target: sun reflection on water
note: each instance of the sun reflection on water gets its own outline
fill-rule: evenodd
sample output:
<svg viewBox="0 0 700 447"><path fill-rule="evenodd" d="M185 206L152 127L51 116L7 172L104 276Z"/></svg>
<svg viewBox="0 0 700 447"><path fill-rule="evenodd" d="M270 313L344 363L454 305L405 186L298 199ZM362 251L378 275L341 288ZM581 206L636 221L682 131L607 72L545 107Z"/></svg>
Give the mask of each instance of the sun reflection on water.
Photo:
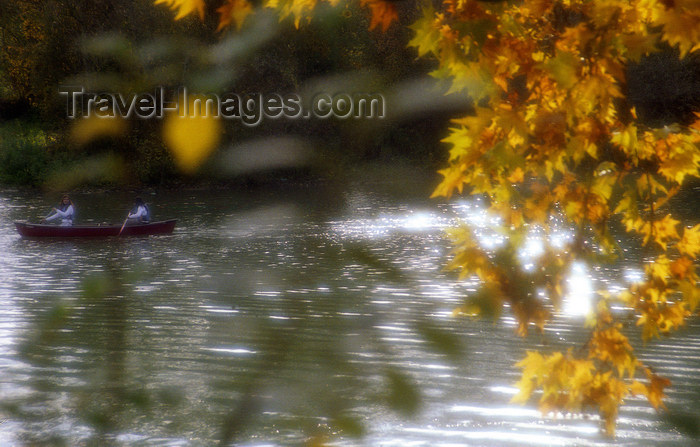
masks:
<svg viewBox="0 0 700 447"><path fill-rule="evenodd" d="M382 212L374 216L365 216L350 222L346 221L334 228L336 234L342 238L373 240L386 239L398 234L434 232L462 224L468 225L482 248L488 251L494 251L504 247L508 240L500 217L490 212L483 200L472 199L459 201L433 211L405 209L398 213L388 213ZM565 251L575 238L573 232L567 228L563 228L560 219L552 217L549 228L533 227L528 233L523 244L519 247L516 257L522 269L527 272L534 272L542 256L548 256L550 250ZM585 264L576 262L571 266L566 281L567 290L562 311L564 315L577 317L585 315L591 310L595 292L591 273ZM626 282L635 282L641 279L641 272L627 271L625 275ZM542 290L539 296L547 298ZM371 212L371 207L365 210Z"/></svg>
<svg viewBox="0 0 700 447"><path fill-rule="evenodd" d="M592 280L587 266L582 262L576 262L572 264L567 283L567 294L564 300L564 304L563 309L566 314L572 316L583 316L589 313L592 309L592 305L594 294Z"/></svg>
<svg viewBox="0 0 700 447"><path fill-rule="evenodd" d="M634 269L625 269L624 273L624 277L627 282L631 284L643 282L644 278L644 272L640 270Z"/></svg>

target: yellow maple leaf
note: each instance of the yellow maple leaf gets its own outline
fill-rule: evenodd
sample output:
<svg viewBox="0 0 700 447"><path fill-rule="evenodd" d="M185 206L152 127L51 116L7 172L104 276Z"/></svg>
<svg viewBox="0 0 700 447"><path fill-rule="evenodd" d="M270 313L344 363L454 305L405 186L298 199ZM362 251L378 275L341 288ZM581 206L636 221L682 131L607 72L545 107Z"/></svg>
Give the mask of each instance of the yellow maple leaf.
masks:
<svg viewBox="0 0 700 447"><path fill-rule="evenodd" d="M569 89L577 83L578 79L578 74L580 62L578 57L569 52L562 51L558 51L555 57L548 60L544 65L556 82L564 89Z"/></svg>
<svg viewBox="0 0 700 447"><path fill-rule="evenodd" d="M633 188L628 187L622 195L622 196L614 210L614 214L624 214L625 219L634 222L639 216L638 201L637 197L636 190ZM630 231L629 225L626 231Z"/></svg>
<svg viewBox="0 0 700 447"><path fill-rule="evenodd" d="M667 41L671 46L678 45L681 57L699 48L700 36L700 6L696 0L676 0L668 3L662 2L665 5L669 5L660 13L659 22L664 25L663 32L663 40Z"/></svg>
<svg viewBox="0 0 700 447"><path fill-rule="evenodd" d="M226 0L224 4L216 10L220 16L219 24L217 30L217 32L229 26L233 23L238 31L240 30L246 18L253 13L253 8L251 4L248 0Z"/></svg>
<svg viewBox="0 0 700 447"><path fill-rule="evenodd" d="M591 191L606 201L611 197L613 189L617 179L617 176L611 173L606 174L598 176L595 178L591 187Z"/></svg>
<svg viewBox="0 0 700 447"><path fill-rule="evenodd" d="M678 302L668 306L667 306L660 312L659 327L662 333L666 334L681 327L685 324L685 320L690 314L684 302Z"/></svg>
<svg viewBox="0 0 700 447"><path fill-rule="evenodd" d="M700 252L700 223L691 228L684 228L683 236L677 245L677 247L680 253L688 255L692 258L696 258Z"/></svg>
<svg viewBox="0 0 700 447"><path fill-rule="evenodd" d="M662 162L659 167L658 172L671 181L681 184L686 176L698 176L698 167L700 164L700 154L697 149L691 151L685 151L678 153L673 153L672 156Z"/></svg>
<svg viewBox="0 0 700 447"><path fill-rule="evenodd" d="M670 214L668 214L662 219L653 222L652 227L653 228L652 233L655 242L659 244L665 251L667 247L667 243L673 240L680 239L680 235L678 234L677 227L680 221L672 218Z"/></svg>
<svg viewBox="0 0 700 447"><path fill-rule="evenodd" d="M614 435L616 423L619 407L628 391L627 385L622 381L611 376L610 372L603 374L597 374L596 378L598 383L595 402L597 403L599 409L599 413L605 424L605 432L610 436Z"/></svg>
<svg viewBox="0 0 700 447"><path fill-rule="evenodd" d="M637 395L642 395L647 396L648 394L647 386L641 382L634 380L630 385L629 389L632 394Z"/></svg>
<svg viewBox="0 0 700 447"><path fill-rule="evenodd" d="M452 82L447 94L463 92L467 92L474 100L475 102L490 95L494 88L493 78L485 68L477 62L465 62L457 58L446 63L446 76L451 78Z"/></svg>
<svg viewBox="0 0 700 447"><path fill-rule="evenodd" d="M450 198L456 189L460 193L462 193L464 185L467 181L465 173L466 166L463 164L453 164L446 168L437 172L444 177L440 184L436 187L431 196L431 198L442 197Z"/></svg>
<svg viewBox="0 0 700 447"><path fill-rule="evenodd" d="M573 373L569 374L568 382L570 389L568 406L573 407L578 406L583 394L590 385L593 379L593 374L595 370L595 366L592 361L588 360L574 359L569 363L573 366Z"/></svg>
<svg viewBox="0 0 700 447"><path fill-rule="evenodd" d="M637 144L637 129L634 124L630 124L623 130L619 132L614 133L610 141L620 146L626 153L630 154L634 154Z"/></svg>
<svg viewBox="0 0 700 447"><path fill-rule="evenodd" d="M409 42L407 46L416 47L419 56L423 56L428 53L432 53L437 54L441 33L435 26L435 14L431 5L423 8L421 16L415 23L408 27L415 32L414 36Z"/></svg>
<svg viewBox="0 0 700 447"><path fill-rule="evenodd" d="M496 115L495 111L491 109L483 107L476 107L476 112L475 114L452 120L456 124L462 125L468 128L475 134L479 134L484 129L488 128ZM700 123L700 118L697 122Z"/></svg>
<svg viewBox="0 0 700 447"><path fill-rule="evenodd" d="M512 183L522 183L524 180L524 174L523 170L519 167L516 167L507 178L508 181Z"/></svg>
<svg viewBox="0 0 700 447"><path fill-rule="evenodd" d="M684 279L692 274L693 270L693 260L684 256L671 263L670 270L674 277L678 279Z"/></svg>
<svg viewBox="0 0 700 447"><path fill-rule="evenodd" d="M469 154L474 142L470 131L464 127L459 128L450 128L450 135L447 137L441 140L441 142L448 143L452 145L450 152L449 162L453 161L464 157Z"/></svg>
<svg viewBox="0 0 700 447"><path fill-rule="evenodd" d="M655 280L662 281L665 285L672 274L671 267L671 262L669 258L664 254L662 254L653 262L645 267L645 270L648 276Z"/></svg>
<svg viewBox="0 0 700 447"><path fill-rule="evenodd" d="M290 15L292 15L294 19L294 26L298 29L300 25L302 18L308 18L310 21L310 14L316 6L318 0L265 0L265 7L279 10L280 22Z"/></svg>
<svg viewBox="0 0 700 447"><path fill-rule="evenodd" d="M101 117L97 115L90 116L76 119L71 123L69 137L72 142L78 145L84 145L98 138L105 137L117 137L123 135L126 131L128 122L124 119L116 117Z"/></svg>
<svg viewBox="0 0 700 447"><path fill-rule="evenodd" d="M543 374L545 362L544 356L539 351L527 351L526 357L514 365L523 370L520 381L515 386L520 390L509 402L524 404L528 401L539 382L539 377Z"/></svg>
<svg viewBox="0 0 700 447"><path fill-rule="evenodd" d="M207 110L206 97L198 95L188 95L186 104L182 98L178 104L178 111L169 113L166 117L163 127L163 134L164 140L173 157L176 164L180 170L186 173L194 173L208 157L217 146L222 133L222 125L219 118Z"/></svg>
<svg viewBox="0 0 700 447"><path fill-rule="evenodd" d="M623 376L626 370L630 377L634 377L635 367L637 364L636 358L632 355L633 350L627 338L619 330L617 326L603 330L595 330L591 340L590 357L597 358L604 362L609 361L618 371L619 376Z"/></svg>
<svg viewBox="0 0 700 447"><path fill-rule="evenodd" d="M395 3L387 0L361 0L361 5L370 9L371 15L371 22L368 30L372 30L378 26L381 26L382 31L386 31L393 21L398 21L398 14Z"/></svg>
<svg viewBox="0 0 700 447"><path fill-rule="evenodd" d="M659 336L658 327L656 320L647 313L643 313L638 319L636 323L637 326L642 326L642 340L646 341Z"/></svg>
<svg viewBox="0 0 700 447"><path fill-rule="evenodd" d="M681 281L678 288L683 294L683 298L687 306L689 312L694 313L700 303L700 287L695 285L697 279L693 279L693 282L687 281Z"/></svg>
<svg viewBox="0 0 700 447"><path fill-rule="evenodd" d="M647 32L640 34L625 34L620 37L626 50L626 54L629 59L633 61L639 61L643 56L656 51L660 36L659 33Z"/></svg>
<svg viewBox="0 0 700 447"><path fill-rule="evenodd" d="M650 374L650 383L647 389L647 397L649 401L655 409L666 408L662 401L665 396L664 392L664 388L668 387L671 383L670 380L658 375L654 374Z"/></svg>
<svg viewBox="0 0 700 447"><path fill-rule="evenodd" d="M178 12L174 20L178 20L194 12L199 14L200 19L203 19L205 14L205 4L204 0L155 0L154 4L164 4L173 10L177 10Z"/></svg>
<svg viewBox="0 0 700 447"><path fill-rule="evenodd" d="M568 200L564 206L566 214L568 218L575 222L580 222L583 217L584 205L583 201L577 200Z"/></svg>

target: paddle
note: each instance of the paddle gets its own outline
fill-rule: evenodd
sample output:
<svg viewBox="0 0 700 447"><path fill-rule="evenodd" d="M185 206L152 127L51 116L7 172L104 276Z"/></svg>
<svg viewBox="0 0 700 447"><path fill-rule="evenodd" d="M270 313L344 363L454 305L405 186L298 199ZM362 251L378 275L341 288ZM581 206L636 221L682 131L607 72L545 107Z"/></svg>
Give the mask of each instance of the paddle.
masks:
<svg viewBox="0 0 700 447"><path fill-rule="evenodd" d="M52 215L55 209L55 208L47 214L43 219L42 217L42 222L46 222L46 219Z"/></svg>
<svg viewBox="0 0 700 447"><path fill-rule="evenodd" d="M127 217L124 222L118 234L118 236L120 236L125 227L127 222L129 218Z"/></svg>

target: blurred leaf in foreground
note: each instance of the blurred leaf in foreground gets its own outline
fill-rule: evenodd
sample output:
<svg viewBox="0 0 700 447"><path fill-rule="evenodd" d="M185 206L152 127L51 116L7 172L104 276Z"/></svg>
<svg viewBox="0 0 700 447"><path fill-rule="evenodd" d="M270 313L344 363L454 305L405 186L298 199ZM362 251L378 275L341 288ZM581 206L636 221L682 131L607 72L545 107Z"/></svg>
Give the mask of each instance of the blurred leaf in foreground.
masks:
<svg viewBox="0 0 700 447"><path fill-rule="evenodd" d="M203 18L205 13L205 4L204 0L156 0L154 4L166 4L170 9L179 11L174 20L178 20L194 12L198 12L200 18Z"/></svg>
<svg viewBox="0 0 700 447"><path fill-rule="evenodd" d="M387 399L389 407L406 416L410 416L416 414L421 404L421 398L420 393L416 385L405 375L394 369L389 369L386 374L387 384Z"/></svg>
<svg viewBox="0 0 700 447"><path fill-rule="evenodd" d="M202 165L217 146L221 137L222 125L218 117L214 116L216 111L208 110L207 97L200 95L189 95L186 102L181 100L178 104L178 112L170 113L166 118L163 129L165 141L171 153L178 168L183 172L190 174L195 172Z"/></svg>
<svg viewBox="0 0 700 447"><path fill-rule="evenodd" d="M90 116L77 119L72 123L70 131L70 140L74 143L81 146L91 142L98 138L105 137L117 137L123 135L127 129L127 123L124 119L112 117L102 117L95 115Z"/></svg>
<svg viewBox="0 0 700 447"><path fill-rule="evenodd" d="M65 191L86 184L119 183L125 178L126 167L122 158L112 154L105 154L91 157L79 162L70 165L68 168L54 171L47 179L44 185L47 189Z"/></svg>
<svg viewBox="0 0 700 447"><path fill-rule="evenodd" d="M465 357L464 347L458 337L452 333L433 324L425 322L421 322L417 325L417 329L423 338L432 348L448 357L452 361L456 363Z"/></svg>

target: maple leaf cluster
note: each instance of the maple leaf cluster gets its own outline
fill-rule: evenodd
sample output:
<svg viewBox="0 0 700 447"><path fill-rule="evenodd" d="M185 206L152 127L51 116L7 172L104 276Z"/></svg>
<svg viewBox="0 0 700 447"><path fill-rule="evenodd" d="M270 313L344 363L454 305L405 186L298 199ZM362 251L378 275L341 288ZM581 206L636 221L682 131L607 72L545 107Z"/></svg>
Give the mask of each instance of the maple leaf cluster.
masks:
<svg viewBox="0 0 700 447"><path fill-rule="evenodd" d="M622 224L652 256L645 260L645 279L616 296L601 297L601 306L589 322L593 329L584 355L530 353L519 365L524 370L517 402L527 401L537 387L543 391L538 400L541 411L577 411L596 406L609 433L613 433L619 405L628 394L644 394L655 408L662 408L663 388L669 383L634 358L634 350L607 307L613 300L634 312L644 340L670 333L684 325L687 318L697 313L698 297L696 257L700 249L700 225L684 228L668 209L668 202L688 179L700 176L700 118L689 126L674 125L655 130L638 121L624 94L626 65L658 49L662 42L675 46L682 57L699 49L700 3L696 0L665 2L650 0L545 0L495 3L470 0L445 0L441 9L425 8L422 18L411 27L416 32L410 44L423 56L436 58L440 66L432 75L450 82L450 91L469 95L477 106L473 114L455 120L444 142L449 145L448 165L440 172L444 178L432 195L449 197L456 193L478 194L490 198L490 210L502 217L511 240L508 245L517 245L533 225L550 231L550 216L556 216L576 229L576 236L569 245L542 256L533 273L528 273L514 292L509 283L523 275L497 251L489 255L475 247L467 230L453 234L454 257L449 267L459 270L461 276L478 275L483 290L468 298L458 313L474 313L508 304L519 322L519 333L526 334L528 324L541 328L559 304L563 270L576 259L596 263L623 254L612 234L612 226ZM544 286L549 292L543 296L535 292ZM642 371L647 384L634 378Z"/></svg>
<svg viewBox="0 0 700 447"><path fill-rule="evenodd" d="M313 13L318 3L325 2L335 7L342 3L351 3L341 0L264 0L261 7L277 10L281 21L292 16L296 29L304 21L311 21ZM218 31L225 30L233 24L239 31L247 17L255 13L255 8L249 0L223 0L222 4L216 11L219 15ZM360 0L360 5L370 11L371 19L369 29L381 28L385 32L393 22L398 20L398 14L395 2L388 0ZM204 19L206 6L205 0L154 0L154 4L164 4L178 13L174 18L178 20L192 14L197 13L200 18Z"/></svg>
<svg viewBox="0 0 700 447"><path fill-rule="evenodd" d="M625 99L626 67L665 45L676 48L681 58L700 49L700 0L527 0L515 2L445 0L437 8L427 1L418 20L410 27L415 34L409 44L422 57L436 59L438 68L430 74L449 83L449 93L465 94L475 103L474 113L454 119L444 142L449 146L449 156L433 198L468 194L488 197L490 211L501 216L508 243L491 253L478 245L467 227L452 229L453 255L448 267L459 271L462 279L476 274L483 286L454 313L498 316L504 307L510 309L518 320L518 333L525 335L531 325L542 329L561 302L567 272L575 260L593 263L618 258L622 253L611 227L621 224L650 255L639 261L644 264L644 279L616 296L602 294L595 312L590 317L591 336L583 350L549 353L530 352L518 365L523 371L515 401L526 402L540 389L539 405L542 412L559 411L579 412L596 407L609 434L614 432L619 406L631 394L645 395L654 408L663 408L663 389L671 383L640 362L610 307L615 302L633 311L644 340L670 333L684 325L687 318L697 313L700 294L695 266L700 247L700 225L685 226L669 212L669 201L689 179L700 176L700 116L693 124L653 128L637 120L636 111ZM551 215L575 229L575 238L564 247L547 247L532 270L524 272L515 255L533 226L551 232ZM282 20L292 17L295 28L310 20L320 0L266 0L258 7L275 9ZM384 0L359 0L372 17L368 28L386 30L399 19L395 2ZM224 0L219 12L219 30L241 25L257 9L247 0ZM154 0L177 11L176 19L192 14L204 15L204 0ZM351 2L322 0L334 7Z"/></svg>

